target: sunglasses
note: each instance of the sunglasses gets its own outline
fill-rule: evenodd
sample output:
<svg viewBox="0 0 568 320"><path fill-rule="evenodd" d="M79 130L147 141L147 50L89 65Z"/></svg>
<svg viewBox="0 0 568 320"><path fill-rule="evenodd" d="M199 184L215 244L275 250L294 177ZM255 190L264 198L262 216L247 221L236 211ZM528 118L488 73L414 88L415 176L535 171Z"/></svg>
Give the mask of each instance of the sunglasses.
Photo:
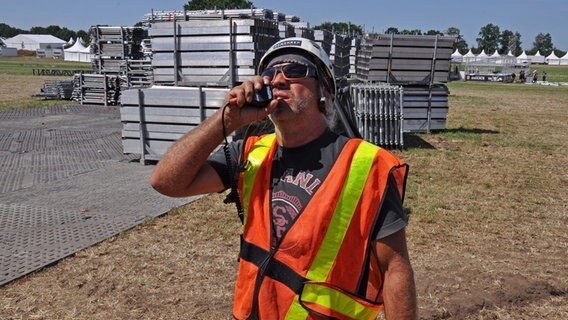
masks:
<svg viewBox="0 0 568 320"><path fill-rule="evenodd" d="M267 77L271 80L275 77L278 72L281 72L286 80L296 80L305 78L310 77L316 77L317 73L315 68L303 64L297 63L291 63L289 64L267 68L262 72L261 77Z"/></svg>

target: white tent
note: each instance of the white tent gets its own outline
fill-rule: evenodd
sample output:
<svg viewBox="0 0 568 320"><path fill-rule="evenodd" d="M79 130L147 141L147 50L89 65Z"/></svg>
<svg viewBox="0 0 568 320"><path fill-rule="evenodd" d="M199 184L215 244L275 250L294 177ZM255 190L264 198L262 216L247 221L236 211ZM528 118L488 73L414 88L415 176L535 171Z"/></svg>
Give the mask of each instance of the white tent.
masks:
<svg viewBox="0 0 568 320"><path fill-rule="evenodd" d="M489 56L485 53L484 48L481 53L477 55L477 59L480 60L484 60L488 58Z"/></svg>
<svg viewBox="0 0 568 320"><path fill-rule="evenodd" d="M451 62L454 63L459 63L463 62L463 56L459 51L457 48L454 53L451 54Z"/></svg>
<svg viewBox="0 0 568 320"><path fill-rule="evenodd" d="M496 64L501 64L503 59L502 58L500 54L499 54L497 50L489 57L490 61Z"/></svg>
<svg viewBox="0 0 568 320"><path fill-rule="evenodd" d="M11 47L19 49L34 51L38 50L53 49L61 49L67 42L51 35L21 34L14 37L3 40L7 47Z"/></svg>
<svg viewBox="0 0 568 320"><path fill-rule="evenodd" d="M560 58L560 60L559 64L562 65L568 65L568 51L564 56Z"/></svg>
<svg viewBox="0 0 568 320"><path fill-rule="evenodd" d="M68 46L73 46L75 42L75 40L71 37L67 43Z"/></svg>
<svg viewBox="0 0 568 320"><path fill-rule="evenodd" d="M549 55L545 58L545 62L550 65L559 65L560 63L560 58L555 55L554 51L552 51L550 55Z"/></svg>
<svg viewBox="0 0 568 320"><path fill-rule="evenodd" d="M76 41L74 45L70 48L64 49L64 60L67 61L81 61L80 58L80 53L84 52L85 47L79 42L81 41Z"/></svg>
<svg viewBox="0 0 568 320"><path fill-rule="evenodd" d="M91 62L94 57L94 54L91 53L91 45L89 45L89 46L83 49L81 53L80 51L79 57L79 61L82 62Z"/></svg>
<svg viewBox="0 0 568 320"><path fill-rule="evenodd" d="M525 64L530 63L530 60L525 51L523 49L523 52L516 58L517 62L517 64Z"/></svg>
<svg viewBox="0 0 568 320"><path fill-rule="evenodd" d="M465 63L476 61L476 55L474 54L473 53L471 49L463 56L463 62L467 62Z"/></svg>
<svg viewBox="0 0 568 320"><path fill-rule="evenodd" d="M84 40L80 37L76 38L78 39L77 42L79 42L84 46L82 47L86 47L87 46Z"/></svg>
<svg viewBox="0 0 568 320"><path fill-rule="evenodd" d="M531 62L531 63L544 64L545 62L545 57L541 55L539 51L537 51L535 55L529 57Z"/></svg>

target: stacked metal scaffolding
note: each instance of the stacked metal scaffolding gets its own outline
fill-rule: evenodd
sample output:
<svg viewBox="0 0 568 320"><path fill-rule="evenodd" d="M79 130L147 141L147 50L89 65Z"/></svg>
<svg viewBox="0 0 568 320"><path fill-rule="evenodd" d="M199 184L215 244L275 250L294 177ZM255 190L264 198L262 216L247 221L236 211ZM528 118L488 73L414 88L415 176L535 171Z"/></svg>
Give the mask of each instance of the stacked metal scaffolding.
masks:
<svg viewBox="0 0 568 320"><path fill-rule="evenodd" d="M76 74L74 78L74 89L72 95L73 99L82 103L91 104L114 105L118 104L120 95L120 80L118 75L88 74L84 74Z"/></svg>
<svg viewBox="0 0 568 320"><path fill-rule="evenodd" d="M390 34L369 36L363 38L357 64L357 78L366 82L384 82L388 84L402 85L405 91L404 112L405 116L404 127L404 132L418 132L445 129L445 124L447 112L447 98L449 93L446 87L439 82L447 82L449 78L451 58L455 38L446 36L398 35Z"/></svg>
<svg viewBox="0 0 568 320"><path fill-rule="evenodd" d="M404 85L404 132L428 132L431 130L441 130L445 129L447 115L449 106L448 103L449 89L443 84L434 84L430 89L428 86L414 85Z"/></svg>
<svg viewBox="0 0 568 320"><path fill-rule="evenodd" d="M149 160L159 160L173 143L178 139L201 123L206 118L210 116L223 104L224 98L229 88L176 87L156 86L149 88L127 90L122 92L120 113L123 127L122 132L122 141L124 153L139 154L142 162Z"/></svg>
<svg viewBox="0 0 568 320"><path fill-rule="evenodd" d="M364 139L377 145L389 148L403 148L404 144L403 133L403 103L405 92L401 86L395 86L387 84L353 84L350 88L354 111L358 129Z"/></svg>
<svg viewBox="0 0 568 320"><path fill-rule="evenodd" d="M232 87L235 83L244 81L254 75L260 59L269 47L279 39L279 33L278 24L272 20L260 19L235 19L231 18L222 20L217 19L178 21L155 23L149 31L152 42L153 57L152 64L155 84L192 86L213 86Z"/></svg>
<svg viewBox="0 0 568 320"><path fill-rule="evenodd" d="M314 41L320 45L325 51L328 55L330 55L334 39L334 34L327 30L314 30L313 33L314 37Z"/></svg>
<svg viewBox="0 0 568 320"><path fill-rule="evenodd" d="M275 16L271 9L231 9L225 10L221 9L217 10L213 10L169 10L153 11L150 13L144 15L143 21L148 25L158 22L170 22L176 20L184 21L198 19L196 20L213 19L245 18L261 18L271 20L275 20Z"/></svg>
<svg viewBox="0 0 568 320"><path fill-rule="evenodd" d="M312 28L311 30L308 22L297 22L289 21L291 22L287 22L293 26L294 26L295 30L295 35L296 37L300 37L312 40L315 40L314 31Z"/></svg>
<svg viewBox="0 0 568 320"><path fill-rule="evenodd" d="M361 44L361 38L357 37L352 39L351 38L351 43L349 53L349 70L348 75L349 73L349 78L357 79L357 72L358 58L357 58L360 50Z"/></svg>
<svg viewBox="0 0 568 320"><path fill-rule="evenodd" d="M114 27L94 26L90 28L91 44L91 49L95 56L93 60L93 67L96 72L100 74L125 74L127 66L127 60L138 60L143 59L143 53L141 45L145 35L144 29L136 27Z"/></svg>
<svg viewBox="0 0 568 320"><path fill-rule="evenodd" d="M331 49L330 58L334 66L334 72L336 77L347 77L349 73L350 65L351 38L351 37L343 35L335 34L333 36L333 43Z"/></svg>
<svg viewBox="0 0 568 320"><path fill-rule="evenodd" d="M151 60L127 60L127 87L148 87L152 85L153 81L153 73L152 64Z"/></svg>
<svg viewBox="0 0 568 320"><path fill-rule="evenodd" d="M44 84L42 89L40 89L40 93L34 94L33 97L41 97L45 99L58 99L67 100L71 99L72 94L74 86L73 84L73 80L44 80Z"/></svg>
<svg viewBox="0 0 568 320"><path fill-rule="evenodd" d="M434 82L448 82L451 57L453 50L454 37L442 36L408 35L397 35L393 34L383 35L365 36L361 45L359 76L359 79L365 81L384 82L396 84L428 84Z"/></svg>

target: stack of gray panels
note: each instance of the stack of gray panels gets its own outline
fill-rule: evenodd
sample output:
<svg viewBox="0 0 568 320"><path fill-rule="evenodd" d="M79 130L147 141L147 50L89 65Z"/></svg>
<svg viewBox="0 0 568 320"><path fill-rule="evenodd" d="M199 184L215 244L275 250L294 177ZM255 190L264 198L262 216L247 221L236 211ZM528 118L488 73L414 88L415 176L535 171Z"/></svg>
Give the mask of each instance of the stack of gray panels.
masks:
<svg viewBox="0 0 568 320"><path fill-rule="evenodd" d="M143 53L141 45L144 38L144 29L136 27L112 27L94 26L90 28L91 45L91 49L95 56L93 60L94 69L98 74L108 73L121 73L126 71L127 64L126 61L130 59L139 60L143 58Z"/></svg>
<svg viewBox="0 0 568 320"><path fill-rule="evenodd" d="M349 78L357 79L357 74L358 54L361 47L361 39L356 37L351 39L351 42L349 54Z"/></svg>
<svg viewBox="0 0 568 320"><path fill-rule="evenodd" d="M122 124L122 141L124 153L141 155L142 159L159 160L174 142L201 123L204 119L215 113L223 104L225 95L230 89L218 88L184 87L175 87L155 86L150 88L125 90L122 94L120 111Z"/></svg>
<svg viewBox="0 0 568 320"><path fill-rule="evenodd" d="M295 33L296 37L300 37L312 40L315 40L314 34L314 30L310 29L309 24L308 22L288 22L295 27Z"/></svg>
<svg viewBox="0 0 568 320"><path fill-rule="evenodd" d="M332 46L334 41L334 36L330 31L326 30L315 30L313 31L314 37L314 41L320 45L325 51L329 56L331 53Z"/></svg>
<svg viewBox="0 0 568 320"><path fill-rule="evenodd" d="M277 22L264 19L236 19L214 20L203 20L176 21L165 23L156 23L148 30L152 41L154 78L154 84L193 86L213 86L230 87L235 83L244 81L254 75L260 59L269 47L279 39L279 31Z"/></svg>
<svg viewBox="0 0 568 320"><path fill-rule="evenodd" d="M170 22L176 20L184 21L198 19L196 20L211 19L245 18L262 18L272 20L276 19L271 9L229 9L225 10L221 9L215 10L190 10L186 11L182 10L174 10L154 11L144 15L143 20L148 24L159 22Z"/></svg>
<svg viewBox="0 0 568 320"><path fill-rule="evenodd" d="M74 78L74 91L72 95L73 99L81 102L81 104L102 104L106 106L110 104L115 106L118 102L120 93L120 81L118 75L86 74L77 74Z"/></svg>
<svg viewBox="0 0 568 320"><path fill-rule="evenodd" d="M366 72L361 80L370 81L379 81L397 84L429 84L435 82L447 82L449 76L451 56L455 37L412 35L401 35L389 34L387 35L375 35L371 37L365 37L364 53L361 58L368 59L364 68Z"/></svg>
<svg viewBox="0 0 568 320"><path fill-rule="evenodd" d="M445 129L448 110L448 103L449 89L443 84L434 84L431 89L427 86L411 85L404 86L404 132L428 132L431 130L441 130Z"/></svg>
<svg viewBox="0 0 568 320"><path fill-rule="evenodd" d="M287 22L283 21L285 22L279 22L278 25L279 31L279 35L280 39L288 38L291 37L295 37L296 35L294 26L293 26Z"/></svg>
<svg viewBox="0 0 568 320"><path fill-rule="evenodd" d="M151 60L128 60L127 79L128 87L150 87L153 83L153 73L152 64Z"/></svg>
<svg viewBox="0 0 568 320"><path fill-rule="evenodd" d="M35 96L42 97L46 99L58 99L67 100L71 99L72 94L74 86L73 80L44 80L44 84L40 94L36 94Z"/></svg>
<svg viewBox="0 0 568 320"><path fill-rule="evenodd" d="M334 66L334 72L336 77L347 77L349 73L350 63L351 37L343 35L335 34L333 36L333 44L331 48L330 58Z"/></svg>
<svg viewBox="0 0 568 320"><path fill-rule="evenodd" d="M389 148L404 148L403 129L403 102L405 95L402 87L385 84L353 84L350 88L351 96L358 129L364 139L377 145Z"/></svg>

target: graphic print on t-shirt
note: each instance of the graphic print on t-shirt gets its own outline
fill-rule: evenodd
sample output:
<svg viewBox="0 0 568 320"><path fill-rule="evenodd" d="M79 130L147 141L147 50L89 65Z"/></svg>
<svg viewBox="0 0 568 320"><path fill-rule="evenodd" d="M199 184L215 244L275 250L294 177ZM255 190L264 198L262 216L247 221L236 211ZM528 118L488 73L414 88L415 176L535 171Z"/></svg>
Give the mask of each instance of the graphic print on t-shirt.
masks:
<svg viewBox="0 0 568 320"><path fill-rule="evenodd" d="M302 211L312 195L321 184L321 180L310 173L301 170L294 174L294 169L287 169L279 180L278 187L273 189L271 205L272 205L272 213L273 229L272 246L274 247L281 238L284 233L291 225Z"/></svg>

